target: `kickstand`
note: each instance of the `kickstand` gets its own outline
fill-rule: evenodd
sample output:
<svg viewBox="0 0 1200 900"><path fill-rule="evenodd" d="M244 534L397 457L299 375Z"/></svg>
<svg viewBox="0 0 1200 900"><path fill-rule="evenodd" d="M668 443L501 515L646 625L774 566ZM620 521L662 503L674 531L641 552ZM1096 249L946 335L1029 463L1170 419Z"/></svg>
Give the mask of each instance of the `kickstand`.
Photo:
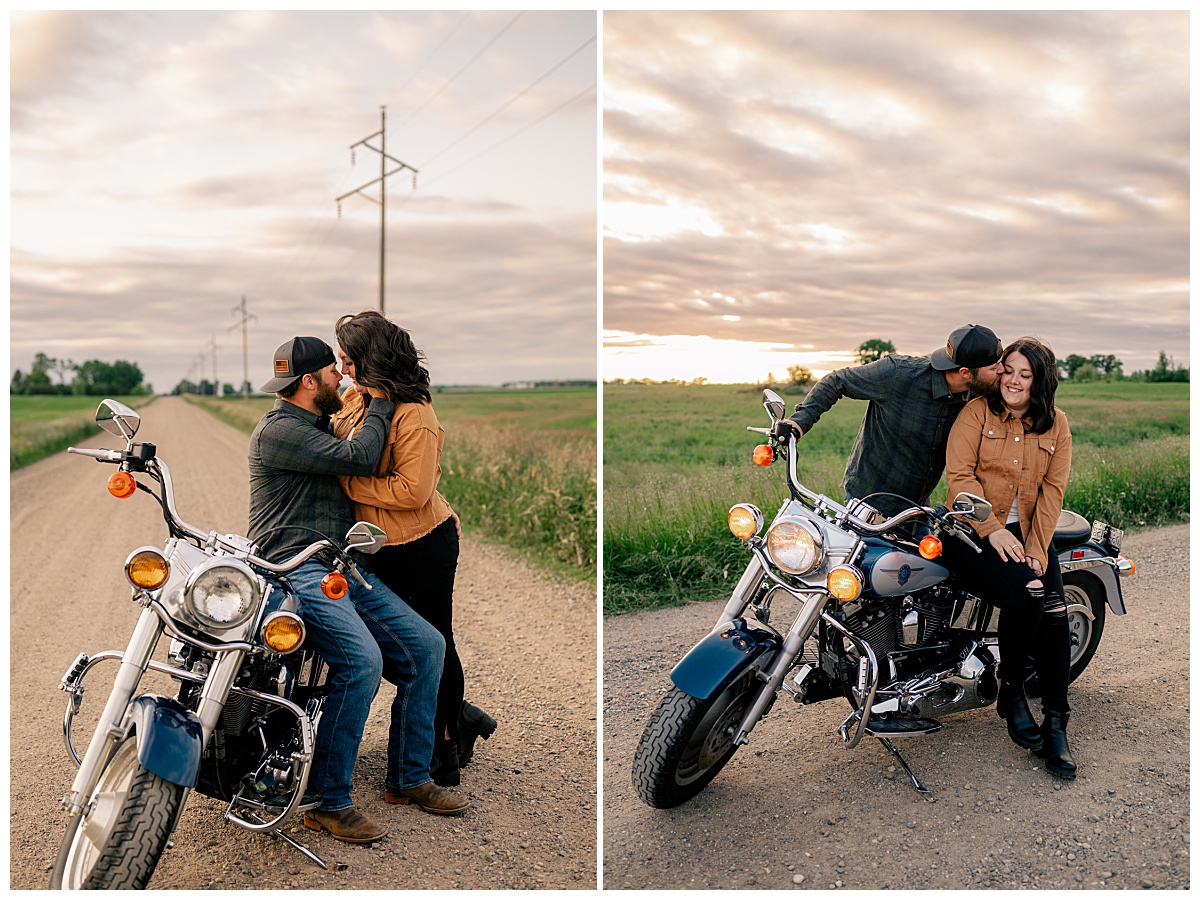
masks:
<svg viewBox="0 0 1200 900"><path fill-rule="evenodd" d="M908 765L896 747L885 737L877 735L876 736L884 746L897 760L909 776L915 788L921 795L927 799L932 799L933 793L923 785L916 775Z"/></svg>
<svg viewBox="0 0 1200 900"><path fill-rule="evenodd" d="M329 865L308 848L278 829L273 829L267 833L282 840L299 851L326 871L330 871ZM248 814L252 819L261 823L265 821L253 811ZM333 870L340 870L345 868L345 864L334 862Z"/></svg>

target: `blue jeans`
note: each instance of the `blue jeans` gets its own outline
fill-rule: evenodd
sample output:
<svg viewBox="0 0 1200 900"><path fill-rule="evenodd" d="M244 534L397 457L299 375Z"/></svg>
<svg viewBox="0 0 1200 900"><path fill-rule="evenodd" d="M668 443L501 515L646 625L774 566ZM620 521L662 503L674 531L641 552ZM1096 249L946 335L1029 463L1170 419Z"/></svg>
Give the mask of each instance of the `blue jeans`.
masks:
<svg viewBox="0 0 1200 900"><path fill-rule="evenodd" d="M445 649L444 638L372 573L359 569L373 588L369 591L349 576L350 592L340 600L331 600L322 593L319 584L330 568L318 562L307 562L287 577L296 593L310 643L330 666L330 691L323 708L317 733L309 788L322 793L321 810L335 811L351 807L351 778L368 714L382 677L398 687L391 709L386 786L393 789L408 789L430 782L429 766L434 748L434 718Z"/></svg>

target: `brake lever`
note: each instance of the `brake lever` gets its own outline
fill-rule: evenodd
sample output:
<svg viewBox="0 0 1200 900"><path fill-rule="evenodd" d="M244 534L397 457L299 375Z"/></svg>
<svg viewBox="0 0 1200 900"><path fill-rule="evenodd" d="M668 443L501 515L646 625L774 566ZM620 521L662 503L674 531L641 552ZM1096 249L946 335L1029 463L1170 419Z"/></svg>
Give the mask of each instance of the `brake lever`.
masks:
<svg viewBox="0 0 1200 900"><path fill-rule="evenodd" d="M359 571L358 567L352 559L347 556L346 559L350 572L361 585L369 591L373 589L371 585L366 581Z"/></svg>

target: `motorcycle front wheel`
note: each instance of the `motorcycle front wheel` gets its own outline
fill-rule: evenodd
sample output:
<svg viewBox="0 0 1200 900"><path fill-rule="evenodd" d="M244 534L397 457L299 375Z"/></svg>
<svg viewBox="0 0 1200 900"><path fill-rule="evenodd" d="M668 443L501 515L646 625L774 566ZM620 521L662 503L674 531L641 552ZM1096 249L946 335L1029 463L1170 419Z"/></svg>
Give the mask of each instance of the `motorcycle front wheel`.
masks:
<svg viewBox="0 0 1200 900"><path fill-rule="evenodd" d="M674 687L662 701L647 725L634 755L632 780L640 798L650 806L662 809L678 806L698 794L725 765L738 748L733 742L734 732L762 685L751 672L747 672L716 696L707 700L700 700Z"/></svg>
<svg viewBox="0 0 1200 900"><path fill-rule="evenodd" d="M145 769L138 760L136 737L131 735L122 741L108 759L82 815L70 818L51 882L53 889L143 889L148 882L166 845L184 794L185 788L166 781Z"/></svg>

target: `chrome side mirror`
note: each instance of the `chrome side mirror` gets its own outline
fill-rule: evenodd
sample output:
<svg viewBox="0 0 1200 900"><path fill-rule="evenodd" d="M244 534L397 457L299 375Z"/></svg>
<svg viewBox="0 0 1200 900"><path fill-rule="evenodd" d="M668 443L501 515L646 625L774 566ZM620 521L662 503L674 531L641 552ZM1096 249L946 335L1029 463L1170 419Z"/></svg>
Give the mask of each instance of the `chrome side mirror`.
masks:
<svg viewBox="0 0 1200 900"><path fill-rule="evenodd" d="M786 417L786 405L783 399L771 389L764 389L764 407L772 418L773 421L779 421Z"/></svg>
<svg viewBox="0 0 1200 900"><path fill-rule="evenodd" d="M104 399L97 409L95 420L100 427L107 432L130 442L137 432L140 425L140 416L135 410L117 401L110 399Z"/></svg>
<svg viewBox="0 0 1200 900"><path fill-rule="evenodd" d="M993 510L991 504L982 498L967 492L961 492L955 498L952 505L953 512L965 514L969 518L977 522L985 522L991 515Z"/></svg>
<svg viewBox="0 0 1200 900"><path fill-rule="evenodd" d="M352 550L358 550L366 554L373 554L383 547L387 540L386 532L377 526L365 521L357 521L349 530L346 535L347 549Z"/></svg>

